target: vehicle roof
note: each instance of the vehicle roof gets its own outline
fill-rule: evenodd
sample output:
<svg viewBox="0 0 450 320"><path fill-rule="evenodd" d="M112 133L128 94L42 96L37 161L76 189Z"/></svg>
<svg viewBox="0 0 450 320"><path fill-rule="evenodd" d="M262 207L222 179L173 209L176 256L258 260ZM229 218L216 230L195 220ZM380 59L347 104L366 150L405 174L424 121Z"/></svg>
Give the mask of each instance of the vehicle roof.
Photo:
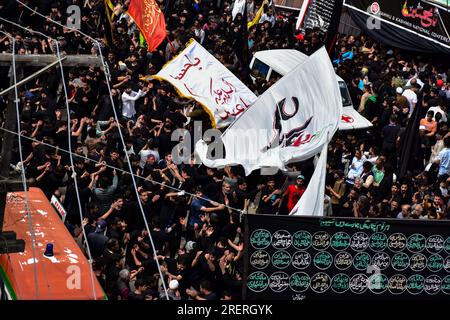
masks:
<svg viewBox="0 0 450 320"><path fill-rule="evenodd" d="M25 192L8 193L3 227L4 231L15 231L18 239L25 239L25 251L20 253L14 253L7 255L0 255L0 271L6 279L6 284L13 293L13 299L26 300L35 300L38 296L39 300L61 300L65 299L76 300L85 300L94 299L90 275L89 262L40 188L30 188L28 193L29 199L29 204L36 241L36 261L33 258L31 237L29 229L29 222L25 209ZM98 300L104 299L104 292L98 281L94 277L95 295ZM71 274L75 275L74 270L79 270L79 286L68 288ZM53 243L54 256L50 259L44 257L47 243ZM35 262L36 262L39 297L36 293L34 271Z"/></svg>
<svg viewBox="0 0 450 320"><path fill-rule="evenodd" d="M254 57L270 67L276 72L283 76L291 71L300 64L304 62L309 57L298 50L292 49L275 49L273 50L269 50L259 51L254 53ZM336 74L338 81L345 81L337 75Z"/></svg>

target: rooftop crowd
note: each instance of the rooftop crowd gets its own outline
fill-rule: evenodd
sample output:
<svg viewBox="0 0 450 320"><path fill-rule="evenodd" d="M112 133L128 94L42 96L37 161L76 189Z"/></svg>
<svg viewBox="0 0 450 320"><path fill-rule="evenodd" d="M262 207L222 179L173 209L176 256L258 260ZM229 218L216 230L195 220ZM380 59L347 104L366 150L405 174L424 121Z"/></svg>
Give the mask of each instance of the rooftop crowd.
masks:
<svg viewBox="0 0 450 320"><path fill-rule="evenodd" d="M233 22L231 14L232 3L225 1L158 1L165 14L168 38L153 52L148 52L139 39L139 31L126 14L127 1L111 1L115 6L112 44L102 40L102 52L107 62L112 84L112 98L120 119L116 122L103 71L95 67L65 68L71 122L68 126L60 72L54 68L20 88L21 133L35 140L23 139L24 162L19 166L18 144L13 151L13 169L25 168L29 185L41 188L49 198L54 194L60 199L68 213L65 225L83 248L81 228L85 229L97 276L109 299L165 299L161 281L166 283L170 299L240 299L243 273L243 224L240 210L268 214L288 214L302 195L314 170L312 160L291 165L292 171L265 177L256 172L246 178L241 167L228 167L222 170L211 169L196 163L194 157L188 164L176 165L170 155L177 142L171 140L172 131L181 128L193 131L193 121L202 121L204 130L210 126L208 115L193 101L180 98L171 86L147 77L158 72L193 37L257 94L263 93L271 84L262 79L251 81L241 51L243 39L240 13ZM371 217L409 219L447 219L449 210L450 136L448 128L450 99L450 69L447 60L386 47L364 36L338 35L332 56L337 73L347 82L353 106L375 125L369 131L337 133L330 144L326 196L326 214L341 217ZM271 7L265 9L259 23L250 28L248 35L249 53L268 49L293 48L310 55L323 45L323 36L318 29L295 31L296 13L278 13ZM13 1L5 1L0 7L0 15L57 39L62 51L68 54L99 54L98 49L91 40L41 18ZM97 39L104 39L103 0L71 0L55 1L24 1L43 14L64 24L67 18L66 7L74 3L82 8L81 31ZM3 28L16 38L16 54L56 54L54 42L4 23ZM408 123L418 111L421 120L417 133L419 157L414 169L401 176L399 156ZM78 203L68 153L67 131L71 131L76 176L84 221L80 221ZM139 198L135 193L118 129L122 132L133 171L137 176ZM262 1L247 1L247 20L252 21ZM0 35L0 52L12 52L11 39ZM154 254L140 209L139 202L143 207L155 248ZM0 84L4 89L9 85L5 76ZM159 275L155 257L161 266L163 280ZM6 101L1 96L0 109L5 110ZM27 67L23 72L27 74L34 70Z"/></svg>

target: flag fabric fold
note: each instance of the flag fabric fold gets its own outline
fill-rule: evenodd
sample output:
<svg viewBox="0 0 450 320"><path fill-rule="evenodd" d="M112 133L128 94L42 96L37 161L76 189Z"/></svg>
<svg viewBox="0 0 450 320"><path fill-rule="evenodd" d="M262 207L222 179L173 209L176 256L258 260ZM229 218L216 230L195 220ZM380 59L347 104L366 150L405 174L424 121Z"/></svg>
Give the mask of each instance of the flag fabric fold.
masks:
<svg viewBox="0 0 450 320"><path fill-rule="evenodd" d="M172 60L163 67L158 74L154 75L153 78L166 81L173 85L181 96L193 99L200 103L205 111L209 114L213 127L220 128L228 126L236 119L250 106L255 102L257 98L255 94L251 91L231 72L211 54L197 42L192 39L185 49L181 52Z"/></svg>
<svg viewBox="0 0 450 320"><path fill-rule="evenodd" d="M249 29L253 26L259 23L260 20L264 10L264 6L267 4L267 0L264 0L256 14L253 20L249 22L248 21L247 28Z"/></svg>
<svg viewBox="0 0 450 320"><path fill-rule="evenodd" d="M321 152L323 146L327 144L337 129L341 118L342 108L342 100L333 67L325 48L321 48L311 56L267 90L264 94L233 123L222 136L222 142L225 149L225 157L212 159L207 156L212 149L202 139L196 143L196 151L203 164L209 167L223 167L229 165L242 165L247 175L260 168L273 167L284 170L287 164L308 159Z"/></svg>
<svg viewBox="0 0 450 320"><path fill-rule="evenodd" d="M324 216L324 197L326 178L327 155L328 149L328 144L325 144L323 147L319 157L315 166L315 170L306 190L293 209L290 213L290 215L308 216Z"/></svg>
<svg viewBox="0 0 450 320"><path fill-rule="evenodd" d="M155 0L131 0L128 10L129 15L137 25L144 37L147 43L149 52L153 51L162 43L166 36L166 27L163 13L162 12Z"/></svg>

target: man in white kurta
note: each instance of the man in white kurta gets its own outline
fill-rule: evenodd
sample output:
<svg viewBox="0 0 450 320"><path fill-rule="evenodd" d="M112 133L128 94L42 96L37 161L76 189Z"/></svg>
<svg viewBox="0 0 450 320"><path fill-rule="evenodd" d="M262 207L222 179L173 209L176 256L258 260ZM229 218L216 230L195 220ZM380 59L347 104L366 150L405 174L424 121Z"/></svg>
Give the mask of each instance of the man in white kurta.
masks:
<svg viewBox="0 0 450 320"><path fill-rule="evenodd" d="M135 104L136 100L146 95L146 91L139 90L138 92L133 91L130 86L123 92L122 97L122 103L123 101L122 110L122 116L128 119L136 120L135 119L135 113L136 115Z"/></svg>

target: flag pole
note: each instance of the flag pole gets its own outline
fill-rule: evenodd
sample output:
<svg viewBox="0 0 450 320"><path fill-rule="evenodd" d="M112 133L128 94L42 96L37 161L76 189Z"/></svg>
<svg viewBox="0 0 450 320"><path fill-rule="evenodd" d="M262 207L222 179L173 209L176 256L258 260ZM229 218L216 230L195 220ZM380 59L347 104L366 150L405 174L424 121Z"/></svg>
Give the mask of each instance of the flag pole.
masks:
<svg viewBox="0 0 450 320"><path fill-rule="evenodd" d="M172 53L175 54L176 54L176 51L174 46L169 37L166 35L166 37L170 45Z"/></svg>

